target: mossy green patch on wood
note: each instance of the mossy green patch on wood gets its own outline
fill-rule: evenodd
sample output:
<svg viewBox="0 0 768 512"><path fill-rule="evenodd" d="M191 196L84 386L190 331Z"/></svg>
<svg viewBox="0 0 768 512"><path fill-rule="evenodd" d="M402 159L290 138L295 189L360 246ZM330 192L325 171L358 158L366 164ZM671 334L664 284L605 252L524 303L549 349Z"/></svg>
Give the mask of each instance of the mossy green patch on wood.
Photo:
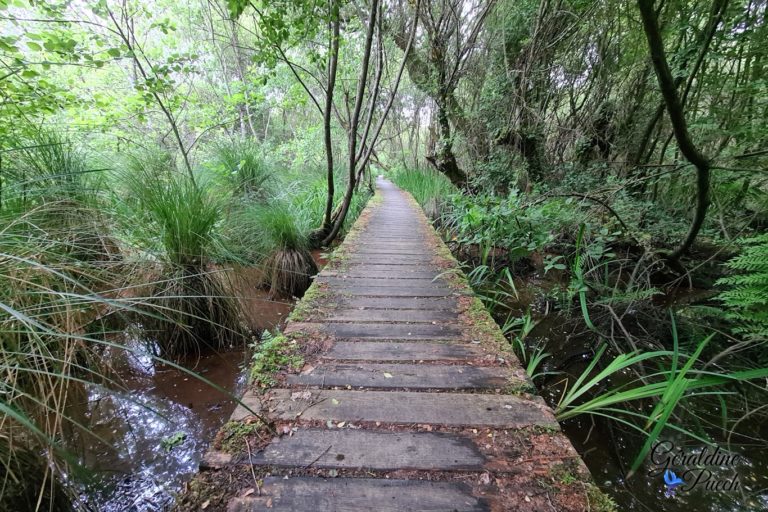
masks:
<svg viewBox="0 0 768 512"><path fill-rule="evenodd" d="M245 439L264 430L268 435L269 429L260 421L251 422L237 421L229 421L223 425L217 434L213 444L220 451L231 454L237 454L246 451Z"/></svg>
<svg viewBox="0 0 768 512"><path fill-rule="evenodd" d="M327 284L315 281L305 293L303 297L294 307L287 319L288 322L300 322L305 321L312 312L319 308L321 304L326 305L326 300L330 293Z"/></svg>
<svg viewBox="0 0 768 512"><path fill-rule="evenodd" d="M473 338L481 342L493 342L498 350L512 355L511 347L510 345L480 299L476 296L471 296L465 310L462 312L462 319L464 320L468 334Z"/></svg>
<svg viewBox="0 0 768 512"><path fill-rule="evenodd" d="M525 380L521 380L517 378L512 378L506 387L502 390L504 394L517 395L536 394L537 391L534 385L530 382Z"/></svg>
<svg viewBox="0 0 768 512"><path fill-rule="evenodd" d="M616 503L612 498L602 491L594 483L588 482L584 484L587 491L587 498L590 511L599 512L618 512L618 507Z"/></svg>
<svg viewBox="0 0 768 512"><path fill-rule="evenodd" d="M261 342L255 345L249 377L249 381L262 388L272 387L276 382L276 376L279 371L286 370L298 370L303 364L303 358L299 355L296 344L283 334L273 334L266 331L262 336Z"/></svg>

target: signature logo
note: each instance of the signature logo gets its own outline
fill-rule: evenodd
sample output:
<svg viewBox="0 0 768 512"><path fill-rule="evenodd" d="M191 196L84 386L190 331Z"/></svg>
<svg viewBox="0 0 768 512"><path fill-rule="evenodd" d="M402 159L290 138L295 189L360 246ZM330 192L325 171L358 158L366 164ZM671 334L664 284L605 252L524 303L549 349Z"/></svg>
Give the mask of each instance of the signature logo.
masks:
<svg viewBox="0 0 768 512"><path fill-rule="evenodd" d="M737 470L740 465L745 463L745 459L738 454L721 450L717 445L713 448L709 446L688 448L683 446L676 446L672 441L661 441L654 446L650 455L651 462L648 475L654 479L663 476L664 489L666 497L672 497L678 494L688 493L696 489L703 489L707 491L738 491L741 486L739 474Z"/></svg>
<svg viewBox="0 0 768 512"><path fill-rule="evenodd" d="M664 480L666 489L665 494L666 497L670 497L674 496L677 488L685 482L679 477L671 470L667 469L664 473Z"/></svg>

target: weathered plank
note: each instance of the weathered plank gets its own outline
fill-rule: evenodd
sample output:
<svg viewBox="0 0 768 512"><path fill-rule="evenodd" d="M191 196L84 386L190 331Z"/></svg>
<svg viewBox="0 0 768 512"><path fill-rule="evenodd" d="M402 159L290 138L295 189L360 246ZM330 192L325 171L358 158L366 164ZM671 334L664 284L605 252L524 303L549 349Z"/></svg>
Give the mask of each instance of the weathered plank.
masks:
<svg viewBox="0 0 768 512"><path fill-rule="evenodd" d="M339 360L372 361L456 361L469 360L482 357L486 354L478 347L460 344L392 342L335 342L329 351L321 355L322 359Z"/></svg>
<svg viewBox="0 0 768 512"><path fill-rule="evenodd" d="M391 391L310 390L299 394L289 389L279 389L269 393L268 406L272 414L283 419L294 419L300 416L304 420L359 422L377 422L393 424L409 424L413 423L452 426L484 426L504 428L520 428L532 426L558 428L558 424L551 412L541 399L531 399L508 395L405 392Z"/></svg>
<svg viewBox="0 0 768 512"><path fill-rule="evenodd" d="M259 497L234 498L229 504L227 512L253 512L267 510L274 512L359 512L363 511L388 512L420 511L425 512L484 512L490 509L486 501L472 496L469 486L462 483L407 480L361 479L328 479L303 477L298 478L266 477Z"/></svg>
<svg viewBox="0 0 768 512"><path fill-rule="evenodd" d="M385 255L377 254L363 255L356 253L352 253L345 261L351 264L360 263L378 264L394 266L409 265L432 265L433 256L429 255Z"/></svg>
<svg viewBox="0 0 768 512"><path fill-rule="evenodd" d="M449 288L436 285L419 283L409 286L364 286L352 284L341 284L334 287L335 293L357 296L380 297L447 297L454 296L455 292Z"/></svg>
<svg viewBox="0 0 768 512"><path fill-rule="evenodd" d="M498 389L509 385L512 374L508 369L497 367L481 367L462 365L392 364L376 364L349 363L345 364L325 364L315 367L311 371L297 375L289 375L286 382L290 385L302 385L328 387L340 386L390 388L435 389Z"/></svg>
<svg viewBox="0 0 768 512"><path fill-rule="evenodd" d="M357 309L336 309L322 320L326 322L402 322L422 323L443 322L452 322L456 321L456 313L448 310L399 310L361 308Z"/></svg>
<svg viewBox="0 0 768 512"><path fill-rule="evenodd" d="M285 436L272 443L263 451L253 455L250 461L255 464L283 467L354 468L381 470L405 469L450 471L459 470L481 470L486 460L473 443L467 438L449 434L429 433L387 432L335 428L331 430L301 429L290 436Z"/></svg>
<svg viewBox="0 0 768 512"><path fill-rule="evenodd" d="M372 268L375 266L355 266L354 269L346 271L335 271L321 272L320 277L338 277L348 279L377 279L386 280L392 277L392 271L386 266L385 269ZM421 270L420 267L413 270L401 271L397 273L397 278L403 280L407 279L412 280L423 280L427 282L431 282L440 278L440 273L436 271Z"/></svg>
<svg viewBox="0 0 768 512"><path fill-rule="evenodd" d="M332 300L338 307L346 307L386 309L409 309L432 310L456 310L458 303L455 297L432 297L428 298L420 297L376 297L356 296L352 297L336 296Z"/></svg>
<svg viewBox="0 0 768 512"><path fill-rule="evenodd" d="M416 291L425 289L432 290L444 290L451 291L446 282L441 280L433 280L424 282L406 278L402 278L396 274L386 279L360 277L356 278L323 276L319 276L315 279L320 283L324 283L335 287L339 290L343 290L350 287L354 288L393 289L412 289Z"/></svg>
<svg viewBox="0 0 768 512"><path fill-rule="evenodd" d="M437 324L368 323L323 323L323 331L340 338L367 339L371 338L376 339L423 340L443 340L460 337L461 333L458 327L454 324L441 323Z"/></svg>

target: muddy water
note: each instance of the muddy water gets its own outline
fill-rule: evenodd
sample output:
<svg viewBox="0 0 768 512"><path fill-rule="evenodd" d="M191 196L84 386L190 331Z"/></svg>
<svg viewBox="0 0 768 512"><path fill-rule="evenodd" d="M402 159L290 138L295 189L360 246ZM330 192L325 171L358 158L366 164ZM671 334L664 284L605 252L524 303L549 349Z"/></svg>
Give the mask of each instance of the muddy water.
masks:
<svg viewBox="0 0 768 512"><path fill-rule="evenodd" d="M81 389L76 392L71 412L91 433L72 432L68 437L70 448L91 477L82 494L81 503L87 509L106 512L143 512L167 510L172 507L174 496L196 472L201 458L207 447L235 407L233 395L237 396L244 386L248 355L243 348L176 361L181 369L164 363L151 355L141 325L132 325L113 339L129 350L115 350L109 357L116 379L110 386ZM293 306L292 302L271 300L266 293L257 289L258 274L250 269L239 269L235 288L245 307L246 320L253 331L280 328ZM192 372L228 392L221 392L190 373Z"/></svg>

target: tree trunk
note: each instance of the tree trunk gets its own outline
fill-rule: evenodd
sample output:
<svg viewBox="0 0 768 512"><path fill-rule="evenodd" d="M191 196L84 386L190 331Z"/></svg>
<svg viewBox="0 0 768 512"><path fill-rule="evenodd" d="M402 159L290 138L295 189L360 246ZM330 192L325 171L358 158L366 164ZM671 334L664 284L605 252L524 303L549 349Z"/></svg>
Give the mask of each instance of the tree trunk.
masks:
<svg viewBox="0 0 768 512"><path fill-rule="evenodd" d="M704 222L710 201L709 195L710 181L710 162L699 150L691 140L683 110L683 105L677 92L677 88L668 64L658 24L657 16L653 7L653 0L638 0L642 21L652 60L666 108L673 128L674 134L680 150L687 160L693 164L697 171L696 190L696 206L693 220L688 233L680 245L667 256L668 260L674 264L678 262L679 258L689 250L696 238Z"/></svg>

